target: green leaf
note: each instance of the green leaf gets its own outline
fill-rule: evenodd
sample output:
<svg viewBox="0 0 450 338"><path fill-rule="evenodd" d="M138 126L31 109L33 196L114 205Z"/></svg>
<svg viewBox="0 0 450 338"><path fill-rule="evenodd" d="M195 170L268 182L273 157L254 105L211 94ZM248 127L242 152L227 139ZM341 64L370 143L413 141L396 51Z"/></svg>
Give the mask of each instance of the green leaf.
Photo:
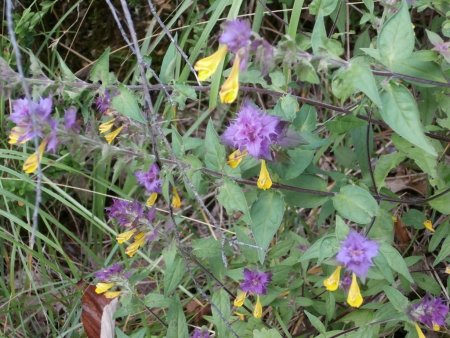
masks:
<svg viewBox="0 0 450 338"><path fill-rule="evenodd" d="M364 224L370 223L372 219L378 212L378 205L376 201L368 191L357 186L348 185L341 188L339 193L332 198L333 204L338 213L345 218L357 223Z"/></svg>
<svg viewBox="0 0 450 338"><path fill-rule="evenodd" d="M239 185L228 179L225 179L223 185L219 189L219 194L216 196L219 202L226 210L229 215L231 215L236 211L240 211L245 214L249 214L249 208L244 194L241 187Z"/></svg>
<svg viewBox="0 0 450 338"><path fill-rule="evenodd" d="M430 142L424 134L418 109L414 98L404 85L387 84L381 97L383 107L380 112L383 119L394 131L411 143L415 145L436 158L437 154L436 151Z"/></svg>
<svg viewBox="0 0 450 338"><path fill-rule="evenodd" d="M98 59L95 63L90 73L90 77L89 77L92 82L96 82L101 81L103 86L105 86L105 87L109 85L110 74L109 69L109 60L110 48L108 47Z"/></svg>
<svg viewBox="0 0 450 338"><path fill-rule="evenodd" d="M382 254L386 260L392 270L395 271L403 276L412 283L414 282L403 257L399 254L397 250L385 243L380 243L379 254Z"/></svg>
<svg viewBox="0 0 450 338"><path fill-rule="evenodd" d="M176 247L173 243L163 251L163 255L166 267L163 284L164 286L164 294L167 295L174 291L176 289L183 278L185 273L185 268L184 263L182 258L176 255Z"/></svg>
<svg viewBox="0 0 450 338"><path fill-rule="evenodd" d="M221 143L218 135L213 125L212 120L209 120L206 131L205 142L204 140L205 156L205 163L206 167L215 170L221 171L225 163L226 154L225 148Z"/></svg>
<svg viewBox="0 0 450 338"><path fill-rule="evenodd" d="M414 53L411 56L404 60L400 60L396 62L392 66L392 71L402 74L434 81L446 83L447 81L439 65L433 61L423 60L421 58L420 52ZM407 81L417 84L416 85L433 87L435 85L431 85L415 82L412 80Z"/></svg>
<svg viewBox="0 0 450 338"><path fill-rule="evenodd" d="M324 334L326 331L326 329L324 325L320 319L314 315L305 310L303 310L306 315L308 318L312 326L317 329L320 333Z"/></svg>
<svg viewBox="0 0 450 338"><path fill-rule="evenodd" d="M444 260L449 257L450 253L450 237L449 235L444 241L441 247L441 249L435 260L433 264L433 266L435 266Z"/></svg>
<svg viewBox="0 0 450 338"><path fill-rule="evenodd" d="M287 152L289 156L288 160L285 162L279 162L273 165L274 168L279 175L283 177L283 179L288 180L293 179L298 176L302 174L305 170L311 163L314 157L314 151L310 150L306 150L298 148L292 150L288 150Z"/></svg>
<svg viewBox="0 0 450 338"><path fill-rule="evenodd" d="M258 251L260 262L263 263L265 258L266 252L273 238L281 224L284 214L285 204L283 199L280 194L270 191L265 191L260 193L258 198L251 208L251 218L252 222L251 229L256 243L260 248Z"/></svg>
<svg viewBox="0 0 450 338"><path fill-rule="evenodd" d="M338 3L338 0L313 0L309 6L309 10L312 15L316 15L321 14L319 15L327 16L331 14L335 9Z"/></svg>
<svg viewBox="0 0 450 338"><path fill-rule="evenodd" d="M282 338L282 336L278 333L276 329L267 329L263 328L259 330L256 330L258 329L253 330L253 338Z"/></svg>
<svg viewBox="0 0 450 338"><path fill-rule="evenodd" d="M177 103L180 110L184 110L186 106L186 103L187 99L196 100L197 98L197 94L194 88L190 86L182 84L174 84L172 88L173 88L172 95L172 100Z"/></svg>
<svg viewBox="0 0 450 338"><path fill-rule="evenodd" d="M374 176L376 184L379 189L386 186L385 179L388 175L390 171L396 167L405 159L405 155L398 152L394 152L386 155L381 155L378 160L374 172Z"/></svg>
<svg viewBox="0 0 450 338"><path fill-rule="evenodd" d="M279 101L281 105L281 109L283 113L282 117L284 120L291 121L291 122L295 119L297 112L299 109L298 103L296 98L295 98L291 95L288 94L280 99Z"/></svg>
<svg viewBox="0 0 450 338"><path fill-rule="evenodd" d="M226 338L230 337L231 333L224 321L228 322L231 315L230 302L229 295L222 288L220 290L214 293L212 297L212 302L215 306L211 306L214 323L217 329L217 336Z"/></svg>
<svg viewBox="0 0 450 338"><path fill-rule="evenodd" d="M176 296L171 303L167 315L168 327L166 337L170 337L187 338L189 337L188 329L185 316L183 311L182 304L178 296Z"/></svg>
<svg viewBox="0 0 450 338"><path fill-rule="evenodd" d="M164 308L169 307L171 303L171 299L159 293L148 293L144 298L144 303L147 307L152 308Z"/></svg>
<svg viewBox="0 0 450 338"><path fill-rule="evenodd" d="M322 205L329 200L330 196L321 196L315 195L308 193L301 193L293 191L284 191L285 199L289 205L304 208L314 208ZM294 179L290 180L282 180L282 183L306 189L317 190L325 192L327 191L327 182L323 179L317 176L307 174L303 174L298 177Z"/></svg>
<svg viewBox="0 0 450 338"><path fill-rule="evenodd" d="M368 64L364 60L363 58L356 58L351 61L352 75L351 80L355 88L362 92L376 105L377 105L380 109L382 105L376 82L373 74Z"/></svg>
<svg viewBox="0 0 450 338"><path fill-rule="evenodd" d="M161 65L159 77L162 83L169 83L169 82L174 80L175 76L175 68L177 57L176 47L175 47L174 43L171 43L166 51Z"/></svg>
<svg viewBox="0 0 450 338"><path fill-rule="evenodd" d="M407 298L400 292L396 289L390 286L385 286L384 288L384 292L388 298L389 300L396 310L402 313L406 313L407 310L409 306L409 302Z"/></svg>
<svg viewBox="0 0 450 338"><path fill-rule="evenodd" d="M415 36L406 1L402 0L401 5L397 13L396 13L383 25L377 41L377 47L379 51L382 63L391 68L395 62L399 60L403 60L409 57L412 53L414 48Z"/></svg>
<svg viewBox="0 0 450 338"><path fill-rule="evenodd" d="M339 245L337 240L334 235L328 235L319 239L301 256L300 261L302 262L313 259L318 259L319 264L325 259L331 258L331 257L335 256L339 249Z"/></svg>
<svg viewBox="0 0 450 338"><path fill-rule="evenodd" d="M447 193L430 201L429 204L431 207L444 214L450 214L450 192ZM443 191L440 191L435 194L437 195Z"/></svg>
<svg viewBox="0 0 450 338"><path fill-rule="evenodd" d="M338 241L342 241L346 238L349 231L349 228L342 219L342 218L337 215L336 216L336 221L335 234Z"/></svg>
<svg viewBox="0 0 450 338"><path fill-rule="evenodd" d="M112 102L112 107L119 112L124 115L138 122L145 123L145 120L141 113L141 110L139 106L138 101L136 97L128 88L123 85L118 86L119 94L113 97Z"/></svg>

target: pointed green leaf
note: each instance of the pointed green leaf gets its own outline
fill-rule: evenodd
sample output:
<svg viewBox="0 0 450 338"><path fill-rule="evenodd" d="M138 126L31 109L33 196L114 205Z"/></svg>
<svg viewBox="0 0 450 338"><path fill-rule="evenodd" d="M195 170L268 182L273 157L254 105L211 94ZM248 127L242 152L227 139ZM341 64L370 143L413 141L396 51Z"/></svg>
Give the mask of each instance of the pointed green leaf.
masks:
<svg viewBox="0 0 450 338"><path fill-rule="evenodd" d="M138 122L145 123L145 120L141 113L141 110L139 106L138 101L135 95L128 88L123 85L119 85L119 94L113 97L112 102L112 107L119 112L133 120Z"/></svg>
<svg viewBox="0 0 450 338"><path fill-rule="evenodd" d="M333 204L338 213L345 218L357 223L364 224L370 223L372 219L378 212L378 205L376 201L368 191L357 186L348 185L341 188L339 193L332 198Z"/></svg>

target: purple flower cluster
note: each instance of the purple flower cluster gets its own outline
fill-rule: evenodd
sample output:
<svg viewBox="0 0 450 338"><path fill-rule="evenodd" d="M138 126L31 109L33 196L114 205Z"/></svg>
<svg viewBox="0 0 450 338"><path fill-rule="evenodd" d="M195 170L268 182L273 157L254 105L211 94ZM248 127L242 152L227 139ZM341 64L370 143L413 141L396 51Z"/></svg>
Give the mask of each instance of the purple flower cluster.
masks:
<svg viewBox="0 0 450 338"><path fill-rule="evenodd" d="M80 130L80 126L77 122L77 109L74 107L69 107L69 108L65 110L64 119L64 128L68 131L78 132Z"/></svg>
<svg viewBox="0 0 450 338"><path fill-rule="evenodd" d="M229 146L238 149L242 152L245 151L250 155L258 159L272 159L271 146L279 143L284 135L287 124L278 117L267 114L247 100L241 107L237 117L225 131L222 137L222 141Z"/></svg>
<svg viewBox="0 0 450 338"><path fill-rule="evenodd" d="M96 101L95 100L97 110L101 113L104 113L110 108L111 104L111 95L109 91L107 89L103 95L101 95L97 96Z"/></svg>
<svg viewBox="0 0 450 338"><path fill-rule="evenodd" d="M269 273L262 272L255 270L250 270L246 268L244 270L244 280L241 282L240 287L242 291L252 293L257 295L266 294L267 290L267 287L271 280L271 274Z"/></svg>
<svg viewBox="0 0 450 338"><path fill-rule="evenodd" d="M236 54L239 50L248 47L250 43L250 39L252 32L250 24L247 20L243 20L235 19L236 20L226 21L223 25L223 29L222 33L219 38L219 43L227 46L228 50Z"/></svg>
<svg viewBox="0 0 450 338"><path fill-rule="evenodd" d="M160 174L160 170L157 164L155 163L151 165L148 171L137 171L135 174L136 180L137 178L138 183L146 189L147 193L161 193L161 189L162 183L159 174Z"/></svg>
<svg viewBox="0 0 450 338"><path fill-rule="evenodd" d="M449 311L448 305L444 303L442 299L438 297L433 297L427 294L421 301L417 303L412 305L409 310L409 313L413 320L418 321L422 323L432 329L436 326L444 326L447 315Z"/></svg>
<svg viewBox="0 0 450 338"><path fill-rule="evenodd" d="M210 338L210 335L208 331L202 329L196 328L190 337L191 338Z"/></svg>
<svg viewBox="0 0 450 338"><path fill-rule="evenodd" d="M339 263L345 266L345 268L351 271L361 278L365 278L369 269L373 264L372 260L378 253L378 245L375 241L369 240L362 235L352 229L346 238L342 243L336 258Z"/></svg>
<svg viewBox="0 0 450 338"><path fill-rule="evenodd" d="M118 263L116 263L106 268L100 270L94 273L95 277L101 281L101 282L105 282L110 281L113 276L119 275L123 271L123 267Z"/></svg>
<svg viewBox="0 0 450 338"><path fill-rule="evenodd" d="M110 207L106 208L110 220L114 220L120 225L126 227L132 227L138 220L144 216L144 210L142 205L137 201L127 201L119 199L114 199L113 203Z"/></svg>
<svg viewBox="0 0 450 338"><path fill-rule="evenodd" d="M53 106L52 97L45 98L42 98L37 102L26 99L19 99L14 101L12 105L13 111L10 116L10 120L17 125L12 129L9 142L12 144L23 143L36 137L41 138L47 137L48 142L46 147L48 151L55 151L58 143L57 136L57 121L51 117Z"/></svg>

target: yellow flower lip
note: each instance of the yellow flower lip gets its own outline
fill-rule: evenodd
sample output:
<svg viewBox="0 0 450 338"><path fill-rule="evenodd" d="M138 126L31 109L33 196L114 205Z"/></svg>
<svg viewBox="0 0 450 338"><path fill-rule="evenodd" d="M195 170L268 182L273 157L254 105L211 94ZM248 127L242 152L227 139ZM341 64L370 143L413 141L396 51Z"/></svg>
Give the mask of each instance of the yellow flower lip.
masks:
<svg viewBox="0 0 450 338"><path fill-rule="evenodd" d="M122 126L104 136L109 145L110 144L111 144L116 137L117 137L123 128L125 126Z"/></svg>
<svg viewBox="0 0 450 338"><path fill-rule="evenodd" d="M431 220L425 220L423 224L425 228L431 232L435 232L435 228L434 230L433 225Z"/></svg>
<svg viewBox="0 0 450 338"><path fill-rule="evenodd" d="M195 63L194 68L198 73L198 78L200 81L204 81L213 75L216 71L219 65L225 57L227 50L227 45L220 45L216 52L209 56L199 60Z"/></svg>
<svg viewBox="0 0 450 338"><path fill-rule="evenodd" d="M242 161L244 157L248 154L246 150L242 151L242 152L238 149L237 149L228 156L227 164L232 168L234 169L237 168Z"/></svg>
<svg viewBox="0 0 450 338"><path fill-rule="evenodd" d="M272 180L271 180L269 172L267 168L265 160L261 160L261 168L259 176L257 183L258 188L264 190L270 189L272 185Z"/></svg>
<svg viewBox="0 0 450 338"><path fill-rule="evenodd" d="M148 198L146 202L146 206L148 207L152 207L155 203L157 199L158 195L157 193L152 193Z"/></svg>
<svg viewBox="0 0 450 338"><path fill-rule="evenodd" d="M115 284L116 283L106 283L100 282L96 284L96 288L95 291L97 294L101 294L104 293L112 288Z"/></svg>
<svg viewBox="0 0 450 338"><path fill-rule="evenodd" d="M234 306L238 307L242 307L247 296L247 292L241 291L239 291L238 294L235 299L233 303Z"/></svg>
<svg viewBox="0 0 450 338"><path fill-rule="evenodd" d="M415 323L415 327L417 334L419 338L426 338L426 337L421 329L417 323Z"/></svg>
<svg viewBox="0 0 450 338"><path fill-rule="evenodd" d="M47 145L47 139L44 139L39 146L38 150L28 157L25 161L22 168L24 172L28 174L32 174L35 173L38 168L39 164L44 152Z"/></svg>
<svg viewBox="0 0 450 338"><path fill-rule="evenodd" d="M363 298L360 291L359 285L358 285L355 273L353 273L352 276L352 280L348 294L347 301L348 304L352 307L358 308L362 305L363 301Z"/></svg>
<svg viewBox="0 0 450 338"><path fill-rule="evenodd" d="M114 118L112 119L107 121L99 125L99 132L102 134L107 132L111 130L113 126L116 119Z"/></svg>
<svg viewBox="0 0 450 338"><path fill-rule="evenodd" d="M16 126L14 127L13 127L9 135L9 138L8 143L11 144L22 144L28 141L29 139L30 138L24 139L19 142L19 138L24 135L24 129L17 126Z"/></svg>
<svg viewBox="0 0 450 338"><path fill-rule="evenodd" d="M236 54L232 68L229 76L223 84L220 90L219 94L221 102L227 104L233 103L236 99L238 94L239 88L239 76L240 62L240 58L238 54Z"/></svg>
<svg viewBox="0 0 450 338"><path fill-rule="evenodd" d="M262 304L261 304L259 295L258 294L257 299L253 313L253 316L258 319L262 317Z"/></svg>
<svg viewBox="0 0 450 338"><path fill-rule="evenodd" d="M140 247L142 247L145 243L145 234L144 232L140 232L134 236L134 242L127 247L125 251L125 252L129 257L133 257L136 253Z"/></svg>
<svg viewBox="0 0 450 338"><path fill-rule="evenodd" d="M340 266L338 266L335 270L328 278L323 281L323 285L325 286L328 291L335 291L338 289L340 278L340 274L342 267Z"/></svg>
<svg viewBox="0 0 450 338"><path fill-rule="evenodd" d="M132 229L122 233L118 234L116 237L117 242L120 244L124 243L124 242L129 240L134 234L136 231L136 229Z"/></svg>
<svg viewBox="0 0 450 338"><path fill-rule="evenodd" d="M121 293L121 291L108 291L104 293L104 296L109 299L112 299L118 297Z"/></svg>
<svg viewBox="0 0 450 338"><path fill-rule="evenodd" d="M172 197L172 206L174 209L178 209L180 208L182 204L181 199L175 187L173 187L172 192L173 196Z"/></svg>

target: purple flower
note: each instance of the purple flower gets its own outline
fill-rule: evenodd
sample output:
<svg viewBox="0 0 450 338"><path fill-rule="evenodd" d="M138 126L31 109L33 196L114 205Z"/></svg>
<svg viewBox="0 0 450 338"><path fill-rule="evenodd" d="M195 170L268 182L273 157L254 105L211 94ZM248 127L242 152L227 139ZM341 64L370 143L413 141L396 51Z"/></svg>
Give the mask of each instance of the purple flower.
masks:
<svg viewBox="0 0 450 338"><path fill-rule="evenodd" d="M99 279L100 281L105 282L110 280L112 276L118 275L122 272L123 268L120 264L116 263L106 268L100 270L94 273L95 277Z"/></svg>
<svg viewBox="0 0 450 338"><path fill-rule="evenodd" d="M132 202L118 199L114 199L113 203L110 207L106 208L110 220L114 220L120 225L126 227L133 227L135 222L144 216L144 211L142 206L139 202L135 201Z"/></svg>
<svg viewBox="0 0 450 338"><path fill-rule="evenodd" d="M250 43L250 38L252 33L251 29L250 24L247 20L243 20L235 19L224 23L222 33L219 39L219 43L227 46L227 47L231 52L236 53L242 48L247 47Z"/></svg>
<svg viewBox="0 0 450 338"><path fill-rule="evenodd" d="M226 144L241 151L246 151L252 156L258 159L267 159L271 161L272 157L270 149L272 145L276 144L281 140L286 128L286 123L281 121L279 117L267 114L247 100L241 107L237 117L225 131L222 137L222 141Z"/></svg>
<svg viewBox="0 0 450 338"><path fill-rule="evenodd" d="M447 315L449 311L448 305L439 297L432 297L427 294L421 301L410 306L409 313L413 320L418 321L422 323L432 329L434 329L434 326L444 326Z"/></svg>
<svg viewBox="0 0 450 338"><path fill-rule="evenodd" d="M209 334L208 330L204 329L196 328L190 337L191 338L210 338L210 334Z"/></svg>
<svg viewBox="0 0 450 338"><path fill-rule="evenodd" d="M23 143L36 137L43 138L50 133L51 138L48 143L47 148L51 150L56 148L57 141L56 138L56 133L57 123L51 116L53 105L51 97L42 98L37 102L26 99L19 99L14 101L12 105L13 110L9 118L17 125L11 131L9 143L14 144Z"/></svg>
<svg viewBox="0 0 450 338"><path fill-rule="evenodd" d="M255 270L253 271L248 269L244 269L244 280L241 282L240 287L242 291L252 293L258 295L265 294L267 291L267 287L271 280L271 274L269 273L262 272Z"/></svg>
<svg viewBox="0 0 450 338"><path fill-rule="evenodd" d="M76 119L77 117L77 109L74 107L69 107L69 108L65 110L64 119L64 126L66 130L67 131L71 131L78 132L80 128L79 124L78 124Z"/></svg>
<svg viewBox="0 0 450 338"><path fill-rule="evenodd" d="M95 103L96 103L96 107L99 112L104 113L110 108L111 104L111 96L109 91L107 89L103 95L101 95L97 96Z"/></svg>
<svg viewBox="0 0 450 338"><path fill-rule="evenodd" d="M339 251L336 257L337 261L351 271L361 278L365 278L370 267L373 265L372 260L378 253L378 245L375 241L369 240L360 234L353 230L351 230L344 241L342 243Z"/></svg>
<svg viewBox="0 0 450 338"><path fill-rule="evenodd" d="M162 183L159 176L160 170L157 164L155 163L153 164L152 164L147 172L141 171L137 171L135 174L136 180L137 178L138 183L146 189L148 193L161 193L161 189Z"/></svg>

